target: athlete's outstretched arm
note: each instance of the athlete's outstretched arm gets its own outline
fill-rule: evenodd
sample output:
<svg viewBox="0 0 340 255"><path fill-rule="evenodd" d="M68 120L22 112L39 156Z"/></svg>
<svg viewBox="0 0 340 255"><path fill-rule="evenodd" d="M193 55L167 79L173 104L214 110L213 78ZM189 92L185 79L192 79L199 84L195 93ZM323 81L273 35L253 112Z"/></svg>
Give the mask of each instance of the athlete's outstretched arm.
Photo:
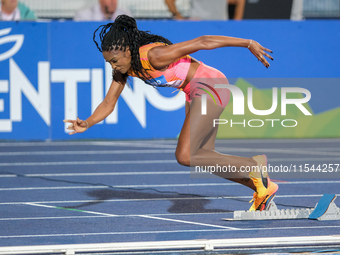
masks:
<svg viewBox="0 0 340 255"><path fill-rule="evenodd" d="M269 67L269 63L264 56L265 56L273 60L273 59L267 52L273 53L272 51L262 46L257 42L253 40L237 38L233 37L205 35L206 36L201 36L194 39L182 42L167 46L160 46L152 48L148 53L148 58L152 66L156 69L160 70L166 67L172 63L177 59L185 55L193 53L200 50L209 50L224 47L243 47L247 48L262 62L264 66Z"/></svg>
<svg viewBox="0 0 340 255"><path fill-rule="evenodd" d="M126 81L122 77L122 76L119 72L115 72L115 80L113 80L108 92L103 100L96 109L91 116L84 121L77 118L77 120L64 120L64 121L72 124L67 128L74 131L68 134L72 135L76 133L81 133L85 131L92 126L106 118L113 111L119 97L123 90L125 86Z"/></svg>

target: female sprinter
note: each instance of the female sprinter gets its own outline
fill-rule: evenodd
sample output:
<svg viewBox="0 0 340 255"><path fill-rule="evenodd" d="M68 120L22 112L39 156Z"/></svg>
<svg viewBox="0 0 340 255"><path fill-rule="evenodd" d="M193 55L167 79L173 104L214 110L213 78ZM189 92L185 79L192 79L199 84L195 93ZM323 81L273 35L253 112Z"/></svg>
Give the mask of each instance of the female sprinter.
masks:
<svg viewBox="0 0 340 255"><path fill-rule="evenodd" d="M138 30L136 22L132 17L121 15L116 18L115 22L100 26L94 33L94 41L106 61L110 63L113 69L113 81L105 98L90 117L85 120L63 120L72 124L67 128L73 131L69 134L81 133L105 118L113 111L117 101L125 85L128 76L138 77L150 85L157 86L169 86L184 91L186 95L186 117L179 137L175 155L179 164L187 166L232 166L237 169L237 173L214 172L219 176L244 185L254 190L253 201L250 211L263 210L269 197L277 191L278 185L270 181L267 172L261 169L268 164L265 154L249 158L220 154L214 150L217 128L212 125L214 119L218 119L228 102L231 92L227 89L215 89L218 79L226 85L227 79L221 72L196 60L188 55L200 50L209 50L217 48L231 46L248 48L263 65L268 68L269 64L264 56L274 60L267 52L272 52L255 41L223 36L203 36L184 42L173 44L164 37ZM206 115L201 115L201 100L206 92L210 95L205 95L206 101ZM99 29L100 46L95 38ZM241 171L242 167L247 167L253 171ZM213 93L216 100L211 97Z"/></svg>

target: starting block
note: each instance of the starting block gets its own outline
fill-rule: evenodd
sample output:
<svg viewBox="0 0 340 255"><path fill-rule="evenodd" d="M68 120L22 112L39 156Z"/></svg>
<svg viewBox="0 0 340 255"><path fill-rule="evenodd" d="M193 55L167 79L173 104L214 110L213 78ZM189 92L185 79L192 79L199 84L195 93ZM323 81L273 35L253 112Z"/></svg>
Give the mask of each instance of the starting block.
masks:
<svg viewBox="0 0 340 255"><path fill-rule="evenodd" d="M338 208L334 202L336 195L330 194L324 194L323 196L316 205L315 208L293 209L283 209L279 210L273 200L275 195L269 198L265 209L261 211L234 211L233 218L228 219L226 218L222 220L232 221L255 220L269 220L280 219L284 220L291 219L303 219L326 220L340 220L340 208Z"/></svg>

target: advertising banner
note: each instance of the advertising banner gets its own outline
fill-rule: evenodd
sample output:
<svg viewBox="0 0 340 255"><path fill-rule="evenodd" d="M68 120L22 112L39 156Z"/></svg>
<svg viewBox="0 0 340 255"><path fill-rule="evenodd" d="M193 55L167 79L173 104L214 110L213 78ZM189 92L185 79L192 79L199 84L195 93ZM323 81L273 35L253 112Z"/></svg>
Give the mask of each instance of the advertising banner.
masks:
<svg viewBox="0 0 340 255"><path fill-rule="evenodd" d="M94 30L103 23L91 22L0 22L0 140L49 140L72 139L129 139L174 138L178 136L185 117L185 94L170 88L153 88L137 78L129 79L114 111L109 117L84 133L70 136L62 119L87 118L96 108L103 99L111 83L111 66L105 63L102 55L97 49L92 40ZM175 43L208 34L250 38L273 50L274 61L270 61L271 66L267 69L251 55L248 49L227 47L213 50L203 50L193 54L193 57L221 71L227 76L229 84L235 86L235 92L231 91L230 101L221 116L214 123L219 126L218 138L286 138L339 137L340 112L338 96L340 92L340 67L338 63L340 34L339 29L340 22L330 20L301 22L281 21L206 22L146 21L138 21L139 29L162 35Z"/></svg>

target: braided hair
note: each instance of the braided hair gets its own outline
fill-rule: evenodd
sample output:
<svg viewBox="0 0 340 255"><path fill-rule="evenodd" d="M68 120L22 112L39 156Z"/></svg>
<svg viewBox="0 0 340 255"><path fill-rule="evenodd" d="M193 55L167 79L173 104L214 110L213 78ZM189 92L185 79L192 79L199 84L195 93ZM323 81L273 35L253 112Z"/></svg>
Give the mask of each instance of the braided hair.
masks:
<svg viewBox="0 0 340 255"><path fill-rule="evenodd" d="M96 45L100 52L104 51L119 50L124 51L129 48L131 55L131 68L136 75L143 80L148 80L153 78L148 74L147 70L143 68L140 59L139 49L141 46L156 42L161 42L171 46L172 42L162 36L151 34L150 31L144 31L138 30L137 25L135 19L126 15L119 15L115 20L115 22L104 25L99 26L95 31L93 35L93 39ZM96 40L96 34L98 30L100 30L99 34L100 46ZM126 81L128 75L123 73L123 77Z"/></svg>

